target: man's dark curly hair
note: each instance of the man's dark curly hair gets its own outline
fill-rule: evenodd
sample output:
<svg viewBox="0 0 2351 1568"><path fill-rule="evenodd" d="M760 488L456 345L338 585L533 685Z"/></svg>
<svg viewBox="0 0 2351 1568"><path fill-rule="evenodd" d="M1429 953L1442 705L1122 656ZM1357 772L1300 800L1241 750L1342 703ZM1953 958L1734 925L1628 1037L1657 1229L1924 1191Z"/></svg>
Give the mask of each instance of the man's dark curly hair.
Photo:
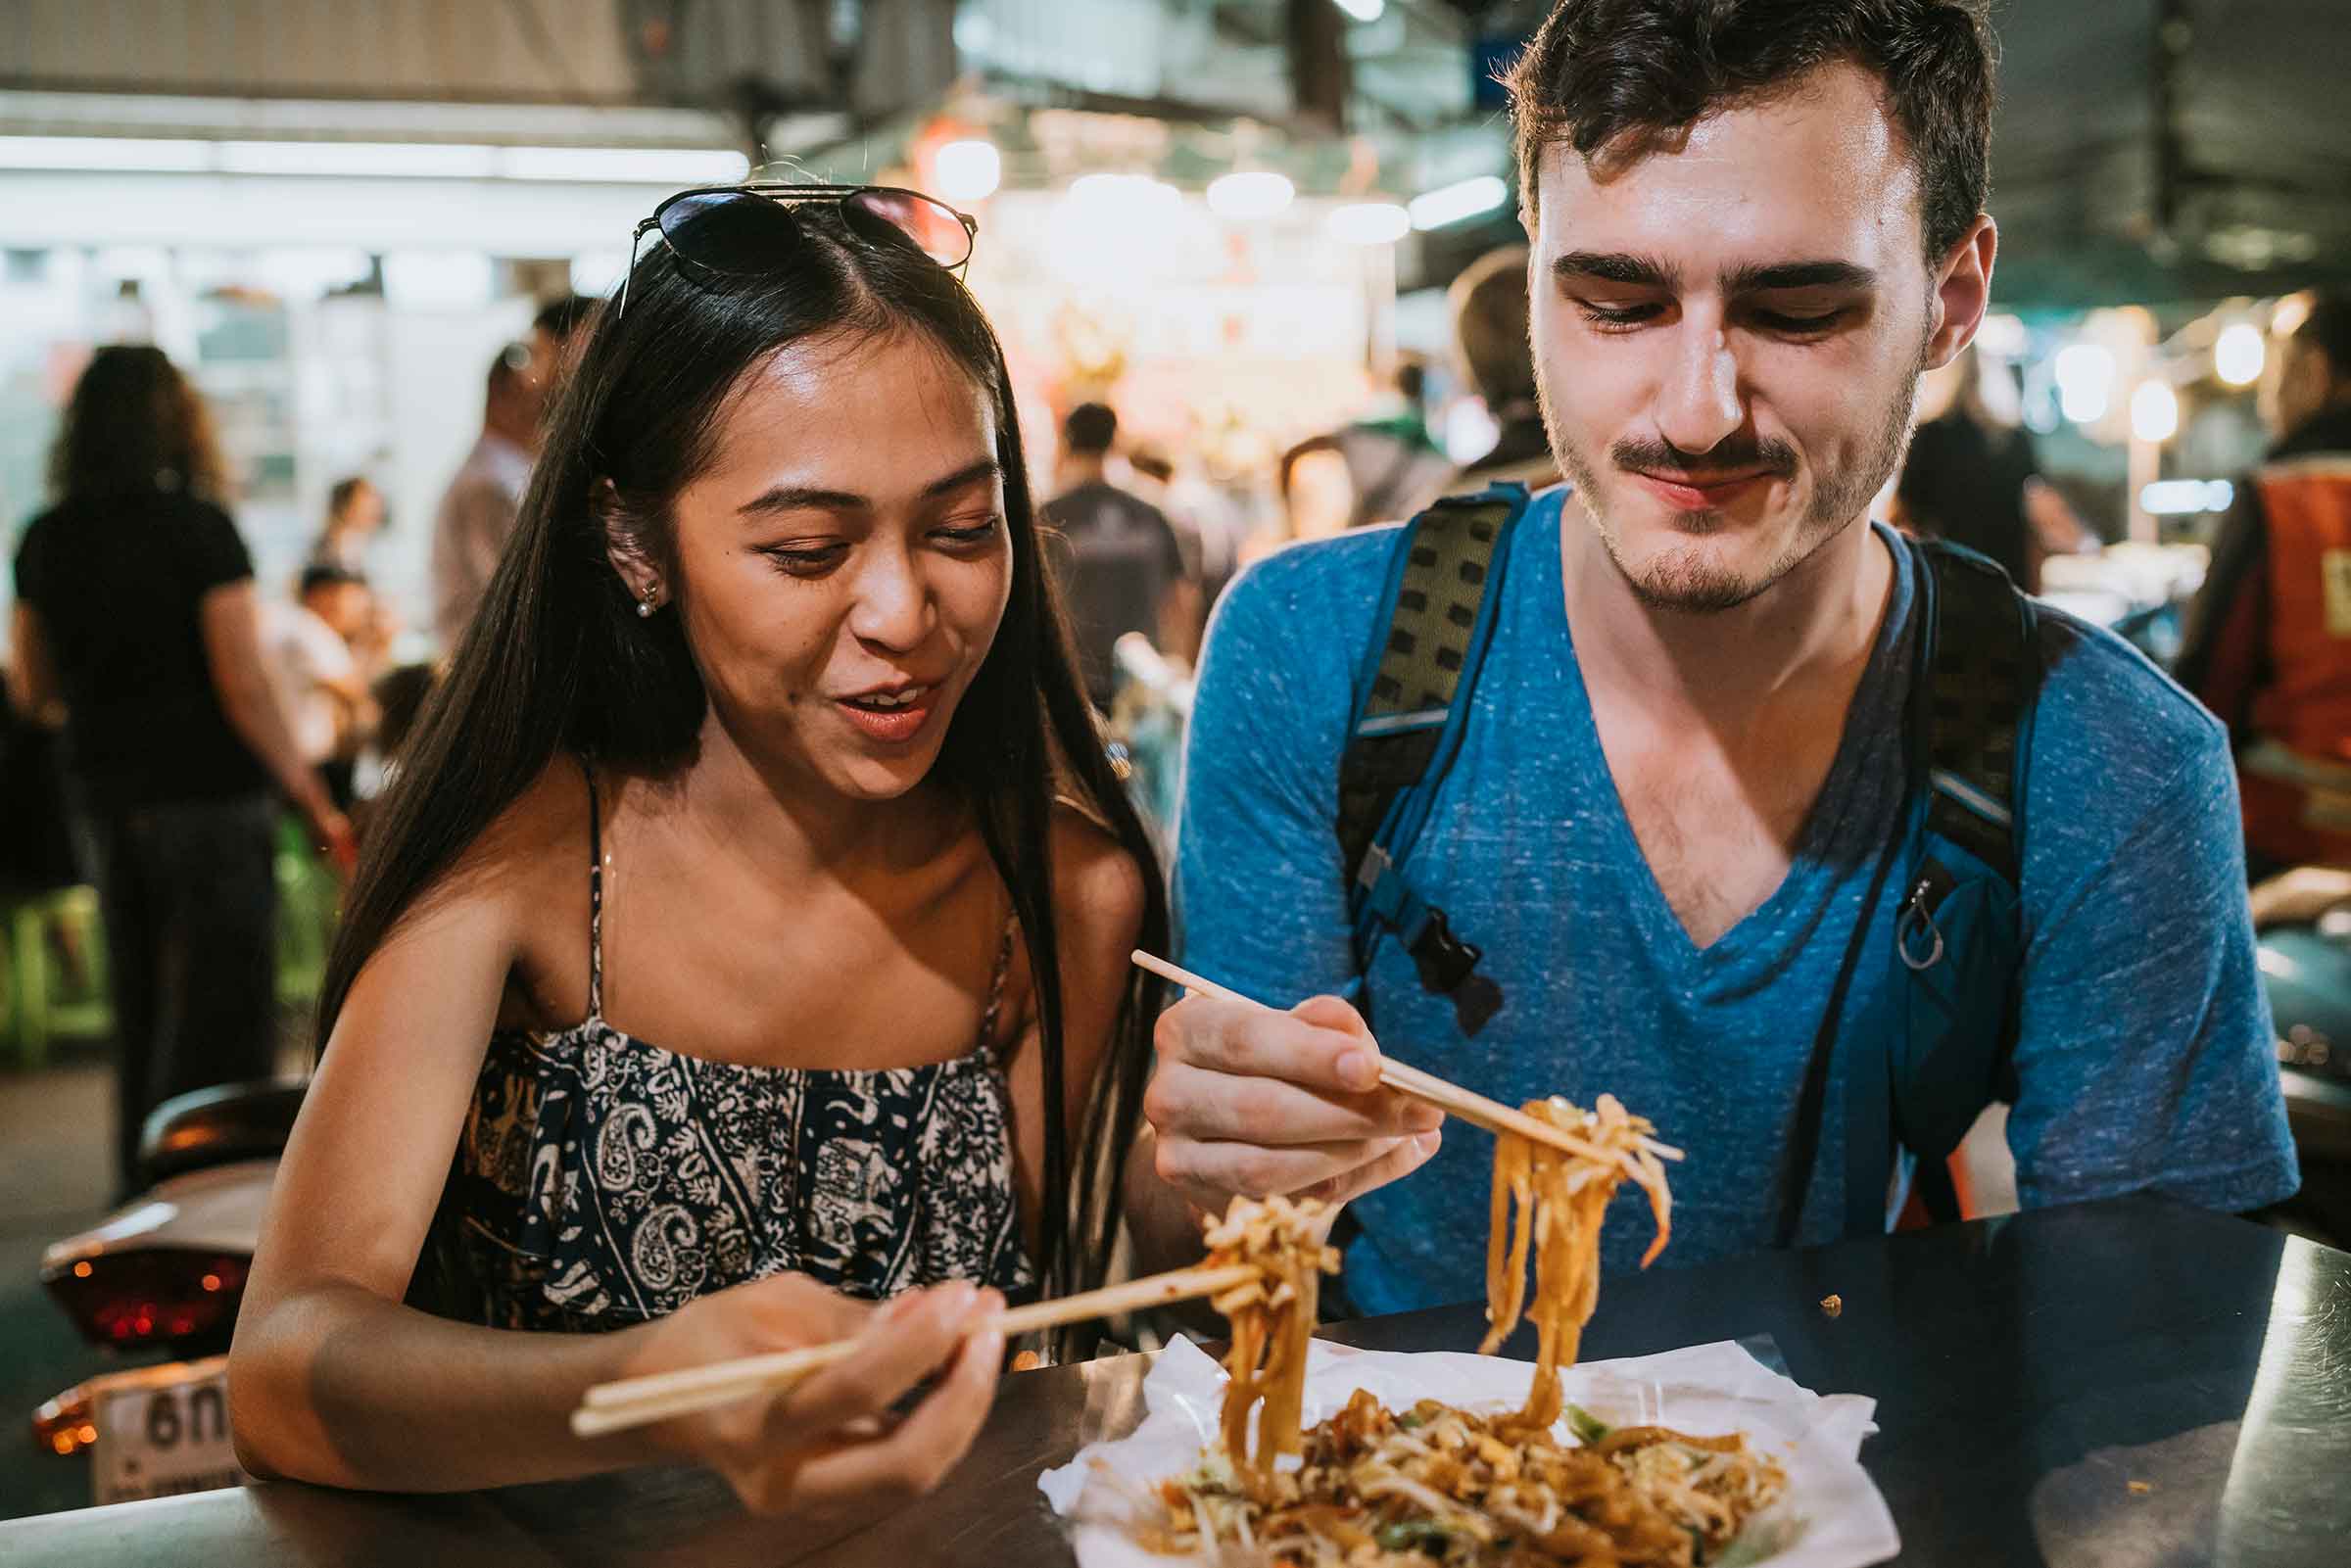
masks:
<svg viewBox="0 0 2351 1568"><path fill-rule="evenodd" d="M1774 93L1824 65L1850 60L1878 77L1919 170L1924 245L1930 266L1947 255L1983 212L1989 185L1989 155L1996 48L1980 0L1560 0L1522 55L1507 72L1522 201L1530 220L1536 211L1538 166L1545 148L1564 141L1587 160L1627 136L1670 135L1717 110Z"/></svg>

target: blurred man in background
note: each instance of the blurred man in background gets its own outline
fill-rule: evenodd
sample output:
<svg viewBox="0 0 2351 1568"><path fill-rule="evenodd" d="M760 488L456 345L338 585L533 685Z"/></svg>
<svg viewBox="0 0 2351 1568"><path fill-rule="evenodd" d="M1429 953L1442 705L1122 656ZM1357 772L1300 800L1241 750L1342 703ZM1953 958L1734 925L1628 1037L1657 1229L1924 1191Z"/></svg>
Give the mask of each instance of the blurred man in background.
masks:
<svg viewBox="0 0 2351 1568"><path fill-rule="evenodd" d="M2320 298L2286 347L2278 384L2274 417L2279 437L2266 463L2237 485L2234 503L2215 536L2210 573L2190 612L2177 676L2229 726L2237 756L2251 873L2257 878L2288 867L2315 864L2351 866L2351 295Z"/></svg>
<svg viewBox="0 0 2351 1568"><path fill-rule="evenodd" d="M1409 518L1441 495L1454 465L1428 431L1425 415L1426 366L1417 356L1406 356L1395 366L1387 404L1338 432L1336 440L1347 461L1355 498L1351 527Z"/></svg>
<svg viewBox="0 0 2351 1568"><path fill-rule="evenodd" d="M1446 489L1455 493L1473 491L1500 481L1515 481L1537 490L1559 482L1560 475L1542 424L1532 353L1529 345L1528 248L1522 245L1499 248L1480 258L1462 273L1449 290L1456 359L1500 429L1494 447L1456 474Z"/></svg>
<svg viewBox="0 0 2351 1568"><path fill-rule="evenodd" d="M2031 436L2022 428L2018 393L2004 366L1986 366L1981 349L1973 345L1950 364L1922 379L1918 423L1895 492L1893 520L1906 531L1962 545L1993 560L2027 593L2039 593L2041 562L2050 554L2073 553L2096 542L2058 493L2042 478Z"/></svg>
<svg viewBox="0 0 2351 1568"><path fill-rule="evenodd" d="M539 310L527 341L506 346L493 361L486 382L484 430L444 495L437 514L431 552L434 628L445 649L454 647L476 609L511 532L530 477L539 425L580 331L600 302L574 294L552 302Z"/></svg>
<svg viewBox="0 0 2351 1568"><path fill-rule="evenodd" d="M1120 637L1134 631L1145 635L1159 651L1189 657L1197 642L1201 604L1175 529L1157 507L1110 480L1106 466L1119 430L1116 412L1102 404L1087 403L1074 408L1065 421L1059 495L1043 508L1043 516L1061 537L1054 552L1076 633L1082 671L1092 701L1107 712L1117 686L1113 647Z"/></svg>

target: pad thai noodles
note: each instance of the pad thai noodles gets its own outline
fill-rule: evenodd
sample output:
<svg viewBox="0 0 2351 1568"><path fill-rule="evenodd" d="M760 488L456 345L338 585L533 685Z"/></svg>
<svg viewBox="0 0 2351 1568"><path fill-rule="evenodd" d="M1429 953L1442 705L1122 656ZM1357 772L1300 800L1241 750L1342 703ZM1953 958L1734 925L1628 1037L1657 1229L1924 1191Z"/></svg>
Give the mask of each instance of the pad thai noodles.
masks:
<svg viewBox="0 0 2351 1568"><path fill-rule="evenodd" d="M1738 1436L1694 1436L1649 1425L1611 1430L1563 1402L1559 1369L1572 1364L1597 1300L1600 1232L1610 1198L1629 1179L1647 1193L1657 1228L1644 1266L1667 1244L1671 1204L1661 1161L1681 1158L1607 1094L1588 1113L1555 1097L1522 1109L1561 1134L1566 1148L1505 1132L1496 1151L1484 1354L1495 1352L1524 1316L1537 1327L1539 1355L1526 1404L1517 1411L1483 1415L1426 1400L1399 1415L1360 1389L1339 1415L1301 1431L1307 1342L1315 1325L1319 1273L1336 1270L1320 1204L1237 1201L1208 1231L1212 1264L1256 1263L1261 1276L1213 1300L1232 1325L1221 1441L1191 1475L1163 1482L1147 1504L1139 1539L1150 1549L1287 1568L1382 1568L1434 1563L1475 1568L1574 1564L1584 1568L1690 1568L1711 1561L1784 1487L1784 1470ZM1553 1435L1562 1413L1569 1415L1573 1442Z"/></svg>
<svg viewBox="0 0 2351 1568"><path fill-rule="evenodd" d="M1629 1178L1646 1191L1656 1222L1656 1235L1641 1260L1644 1268L1662 1251L1670 1235L1670 1198L1660 1158L1679 1158L1679 1151L1656 1142L1649 1120L1630 1115L1612 1095L1603 1094L1588 1113L1558 1097L1526 1103L1523 1113L1570 1136L1571 1150L1511 1133L1499 1134L1495 1163L1488 1265L1488 1331L1479 1351L1493 1354L1525 1314L1538 1330L1538 1357L1527 1404L1504 1425L1504 1435L1544 1433L1560 1417L1562 1403L1558 1369L1576 1363L1581 1332L1598 1304L1600 1234L1607 1205L1622 1181ZM1531 1304L1525 1298L1530 1248L1534 1259L1535 1284Z"/></svg>
<svg viewBox="0 0 2351 1568"><path fill-rule="evenodd" d="M1502 1423L1427 1400L1399 1415L1360 1389L1342 1411L1303 1433L1303 1464L1260 1479L1245 1479L1214 1449L1191 1475L1161 1482L1137 1540L1148 1549L1241 1568L1697 1568L1716 1559L1751 1517L1777 1499L1786 1482L1778 1462L1751 1451L1743 1436L1689 1436L1657 1427L1608 1428L1571 1407L1578 1443L1556 1443L1549 1434L1505 1436Z"/></svg>
<svg viewBox="0 0 2351 1568"><path fill-rule="evenodd" d="M1324 1243L1330 1214L1322 1204L1311 1199L1294 1202L1277 1196L1258 1203L1234 1198L1225 1215L1207 1226L1208 1266L1255 1264L1260 1277L1212 1298L1212 1306L1228 1320L1231 1344L1223 1363L1228 1375L1221 1421L1223 1448L1239 1473L1262 1485L1271 1476L1275 1456L1300 1452L1303 1399L1309 1341L1319 1319L1319 1276L1338 1269L1338 1254ZM1250 1443L1252 1410L1258 1413L1254 1446Z"/></svg>

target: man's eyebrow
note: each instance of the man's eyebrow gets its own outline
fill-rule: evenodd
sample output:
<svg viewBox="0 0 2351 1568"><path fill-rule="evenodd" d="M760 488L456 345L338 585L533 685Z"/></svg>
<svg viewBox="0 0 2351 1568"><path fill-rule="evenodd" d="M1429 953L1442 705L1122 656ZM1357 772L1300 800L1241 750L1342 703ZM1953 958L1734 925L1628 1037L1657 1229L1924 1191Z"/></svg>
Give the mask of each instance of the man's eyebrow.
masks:
<svg viewBox="0 0 2351 1568"><path fill-rule="evenodd" d="M740 508L741 515L761 515L806 509L844 511L872 510L873 499L860 494L818 487L783 486L772 488ZM983 478L996 478L1002 471L998 460L990 456L974 462L925 486L920 498L928 500L963 488Z"/></svg>
<svg viewBox="0 0 2351 1568"><path fill-rule="evenodd" d="M1655 258L1624 253L1606 253L1575 251L1562 254L1552 262L1551 269L1556 279L1581 278L1640 287L1672 288L1675 281L1673 271Z"/></svg>
<svg viewBox="0 0 2351 1568"><path fill-rule="evenodd" d="M1725 293L1731 295L1823 287L1862 290L1876 286L1877 273L1869 268L1838 260L1818 260L1781 263L1752 263L1733 268L1723 279Z"/></svg>

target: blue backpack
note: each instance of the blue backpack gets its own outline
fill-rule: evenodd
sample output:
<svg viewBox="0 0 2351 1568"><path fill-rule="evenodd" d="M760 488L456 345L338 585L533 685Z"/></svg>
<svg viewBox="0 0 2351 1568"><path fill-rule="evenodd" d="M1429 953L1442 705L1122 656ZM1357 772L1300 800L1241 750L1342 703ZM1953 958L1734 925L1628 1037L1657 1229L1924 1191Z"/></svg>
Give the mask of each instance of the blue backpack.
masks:
<svg viewBox="0 0 2351 1568"><path fill-rule="evenodd" d="M1898 1146L1917 1158L1916 1189L1936 1219L1958 1216L1945 1161L1987 1105L2014 1094L2012 1060L2023 951L2019 899L2022 799L2039 667L2034 606L1990 560L1953 545L1908 541L1921 603L1912 623L1917 651L1907 719L1905 831L1885 847L1813 1042L1783 1179L1778 1234L1783 1246L1799 1235L1832 1080L1845 1084L1847 1234L1883 1233ZM1386 573L1384 635L1364 652L1340 772L1337 821L1356 974L1366 975L1380 942L1393 937L1413 960L1423 988L1451 998L1464 1035L1481 1030L1505 1000L1478 968L1483 951L1413 883L1409 862L1470 721L1476 678L1490 645L1512 551L1532 499L1523 486L1505 484L1438 502L1399 530ZM1884 885L1898 860L1907 877L1894 947L1901 1018L1841 1035L1837 1027Z"/></svg>

